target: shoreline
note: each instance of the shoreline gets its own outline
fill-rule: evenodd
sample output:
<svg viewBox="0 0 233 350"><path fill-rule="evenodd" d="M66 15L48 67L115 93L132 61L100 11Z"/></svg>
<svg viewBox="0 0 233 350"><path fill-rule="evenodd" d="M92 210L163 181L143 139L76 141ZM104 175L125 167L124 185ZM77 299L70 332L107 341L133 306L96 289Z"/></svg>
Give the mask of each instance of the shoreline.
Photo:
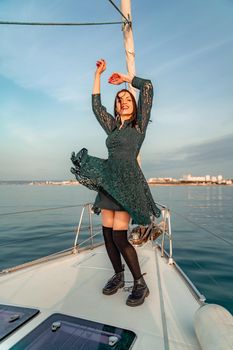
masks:
<svg viewBox="0 0 233 350"><path fill-rule="evenodd" d="M20 185L39 186L80 186L81 184L77 181L0 181L0 186L3 185ZM149 186L153 187L174 186L178 186L205 187L210 187L223 186L232 187L233 183L214 183L207 182L209 183L187 182L147 182Z"/></svg>
<svg viewBox="0 0 233 350"><path fill-rule="evenodd" d="M153 184L149 183L148 182L149 186L187 186L210 187L226 186L228 187L229 185L229 187L233 186L233 184L215 184L217 183L210 184L212 183L205 184L199 183L201 184L195 183L162 183L157 183Z"/></svg>
<svg viewBox="0 0 233 350"><path fill-rule="evenodd" d="M204 187L229 186L233 186L233 184L219 183L181 183L183 182L177 183L151 183L147 182L149 186L174 186L195 186ZM67 181L63 181L61 182L57 181L52 182L54 181L36 182L37 181L29 183L29 185L36 186L80 186L81 184L77 181L70 181L72 182Z"/></svg>

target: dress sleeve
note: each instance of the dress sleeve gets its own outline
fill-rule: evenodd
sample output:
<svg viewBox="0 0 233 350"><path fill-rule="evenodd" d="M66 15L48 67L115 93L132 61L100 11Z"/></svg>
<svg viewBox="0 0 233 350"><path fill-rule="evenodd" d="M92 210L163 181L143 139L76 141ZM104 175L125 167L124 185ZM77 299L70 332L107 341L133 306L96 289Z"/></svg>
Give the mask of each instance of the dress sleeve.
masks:
<svg viewBox="0 0 233 350"><path fill-rule="evenodd" d="M101 103L101 98L100 94L93 94L92 97L92 108L95 115L100 124L107 134L109 134L116 126L116 121L114 117L110 114L108 113L106 109Z"/></svg>
<svg viewBox="0 0 233 350"><path fill-rule="evenodd" d="M153 86L150 80L143 79L135 76L132 81L132 86L140 90L138 102L138 106L137 121L139 128L142 133L145 133L150 117L151 107L152 109L153 93Z"/></svg>

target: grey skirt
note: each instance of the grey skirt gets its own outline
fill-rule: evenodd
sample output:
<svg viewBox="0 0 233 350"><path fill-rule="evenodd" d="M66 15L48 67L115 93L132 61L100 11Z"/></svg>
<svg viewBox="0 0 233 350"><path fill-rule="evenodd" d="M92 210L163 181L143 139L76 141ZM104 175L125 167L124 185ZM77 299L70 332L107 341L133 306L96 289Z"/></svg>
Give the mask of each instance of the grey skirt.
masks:
<svg viewBox="0 0 233 350"><path fill-rule="evenodd" d="M125 209L111 196L107 193L105 192L99 191L96 197L94 205L95 208L112 210L115 211L125 211Z"/></svg>

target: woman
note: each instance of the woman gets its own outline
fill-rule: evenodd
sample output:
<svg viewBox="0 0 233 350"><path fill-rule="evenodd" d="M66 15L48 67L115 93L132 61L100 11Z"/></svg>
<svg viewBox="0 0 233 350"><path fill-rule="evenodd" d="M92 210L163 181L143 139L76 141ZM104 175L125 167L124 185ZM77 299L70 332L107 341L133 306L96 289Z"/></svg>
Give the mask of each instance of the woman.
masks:
<svg viewBox="0 0 233 350"><path fill-rule="evenodd" d="M114 108L114 117L107 112L105 107L101 105L100 86L100 78L106 67L105 59L97 60L92 99L92 105L94 114L108 136L106 142L109 154L107 160L89 156L85 147L76 156L73 152L71 159L76 168L70 168L80 183L98 192L93 208L96 213L101 211L103 235L107 252L115 272L114 276L107 282L103 289L104 295L112 295L124 286L124 266L121 261L121 254L134 277L134 285L131 293L125 303L130 306L137 306L142 304L149 291L141 272L135 248L128 242L127 234L130 218L133 224L146 225L150 223L152 216L159 217L160 213L154 202L148 185L137 162L137 157L144 138L147 126L149 121L153 95L153 88L151 82L137 77L131 78L120 73L113 73L107 82L116 85L126 82L140 90L138 106L132 94L128 90L124 89L117 93Z"/></svg>

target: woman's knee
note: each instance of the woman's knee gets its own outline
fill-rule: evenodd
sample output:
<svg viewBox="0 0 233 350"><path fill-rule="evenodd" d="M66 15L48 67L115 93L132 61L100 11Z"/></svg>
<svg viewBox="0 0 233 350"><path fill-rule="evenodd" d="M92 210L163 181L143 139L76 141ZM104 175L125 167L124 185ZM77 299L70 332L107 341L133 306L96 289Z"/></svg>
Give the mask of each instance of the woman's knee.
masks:
<svg viewBox="0 0 233 350"><path fill-rule="evenodd" d="M106 227L110 227L109 228L113 227L114 217L114 211L105 209L103 209L101 210L102 220L102 225Z"/></svg>
<svg viewBox="0 0 233 350"><path fill-rule="evenodd" d="M113 230L128 230L129 223L130 219L130 215L127 212L123 211L115 211L113 225Z"/></svg>

